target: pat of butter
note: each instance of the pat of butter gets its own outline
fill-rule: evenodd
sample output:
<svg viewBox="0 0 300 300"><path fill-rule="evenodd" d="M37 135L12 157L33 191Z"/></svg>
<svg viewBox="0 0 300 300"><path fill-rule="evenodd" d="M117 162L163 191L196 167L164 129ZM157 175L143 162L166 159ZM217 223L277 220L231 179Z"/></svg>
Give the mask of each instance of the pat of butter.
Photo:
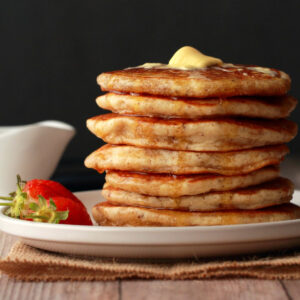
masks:
<svg viewBox="0 0 300 300"><path fill-rule="evenodd" d="M276 72L271 70L272 69L260 67L248 67L248 69L258 72L266 74L270 76L276 76L277 74Z"/></svg>
<svg viewBox="0 0 300 300"><path fill-rule="evenodd" d="M192 47L188 46L185 46L176 51L176 52L170 60L168 65L169 67L178 68L192 69L195 68L204 68L216 65L222 65L223 63L221 59L220 59L205 55L196 49Z"/></svg>
<svg viewBox="0 0 300 300"><path fill-rule="evenodd" d="M146 69L151 68L162 68L164 65L160 63L143 63L145 64L138 66Z"/></svg>

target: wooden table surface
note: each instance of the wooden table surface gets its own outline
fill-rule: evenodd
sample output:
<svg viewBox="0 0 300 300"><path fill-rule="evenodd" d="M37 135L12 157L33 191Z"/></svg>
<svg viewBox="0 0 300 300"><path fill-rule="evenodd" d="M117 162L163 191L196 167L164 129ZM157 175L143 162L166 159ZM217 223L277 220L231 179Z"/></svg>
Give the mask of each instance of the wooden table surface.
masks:
<svg viewBox="0 0 300 300"><path fill-rule="evenodd" d="M60 282L44 282L34 283L17 281L10 279L5 275L0 275L0 300L15 300L19 299L34 300L60 299L65 300L70 299L74 300L79 299L99 299L103 300L107 299L112 300L156 299L167 300L187 299L191 300L196 299L213 299L217 300L251 299L275 300L284 299L300 299L300 280L290 281L282 281L238 279L218 280L199 280L177 281L145 280L128 280L104 282L72 282L68 281ZM7 254L12 245L17 239L0 232L0 253L1 257Z"/></svg>

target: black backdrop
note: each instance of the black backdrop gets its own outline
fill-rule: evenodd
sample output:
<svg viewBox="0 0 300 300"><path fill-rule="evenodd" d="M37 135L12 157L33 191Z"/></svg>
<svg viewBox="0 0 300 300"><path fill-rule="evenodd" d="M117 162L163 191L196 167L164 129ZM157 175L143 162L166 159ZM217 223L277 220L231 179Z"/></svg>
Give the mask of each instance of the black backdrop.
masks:
<svg viewBox="0 0 300 300"><path fill-rule="evenodd" d="M101 113L94 100L101 92L96 83L96 76L102 72L141 64L147 61L158 62L167 62L175 50L184 45L192 45L207 54L222 58L225 62L254 64L282 69L291 75L293 82L291 93L296 96L300 95L299 24L300 1L260 0L243 1L239 0L174 1L147 1L139 0L125 1L91 0L79 1L61 0L17 1L1 1L0 14L0 55L1 59L0 70L1 103L0 114L0 125L24 124L47 119L56 119L68 122L76 127L78 133L67 149L62 162L74 161L82 167L82 162L86 155L99 146L101 142L86 130L85 121L88 117ZM290 143L293 154L298 154L300 149L300 138ZM296 121L300 116L300 110L296 109L291 118Z"/></svg>

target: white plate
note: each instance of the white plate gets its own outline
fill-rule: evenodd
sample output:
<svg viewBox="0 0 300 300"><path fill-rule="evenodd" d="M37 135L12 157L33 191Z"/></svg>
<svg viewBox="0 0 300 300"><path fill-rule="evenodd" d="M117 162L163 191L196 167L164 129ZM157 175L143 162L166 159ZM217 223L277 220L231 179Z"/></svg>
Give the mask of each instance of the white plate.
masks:
<svg viewBox="0 0 300 300"><path fill-rule="evenodd" d="M241 225L219 226L185 227L115 227L85 226L38 223L14 219L4 215L5 208L2 208L0 214L0 229L9 234L20 237L25 244L46 250L64 253L91 255L107 257L186 257L197 256L202 257L232 255L268 251L295 247L300 245L300 220L285 221L269 223L262 223ZM99 191L88 191L76 193L90 211L93 205L103 200ZM293 202L300 205L300 191L295 191Z"/></svg>

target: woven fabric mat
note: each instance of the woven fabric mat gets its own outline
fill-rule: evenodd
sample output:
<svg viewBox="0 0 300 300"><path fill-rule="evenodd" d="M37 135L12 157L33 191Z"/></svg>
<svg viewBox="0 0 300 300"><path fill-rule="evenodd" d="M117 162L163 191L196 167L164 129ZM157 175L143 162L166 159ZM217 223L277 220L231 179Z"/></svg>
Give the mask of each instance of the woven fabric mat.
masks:
<svg viewBox="0 0 300 300"><path fill-rule="evenodd" d="M8 256L0 260L0 271L15 279L27 281L50 281L69 280L80 281L128 279L132 278L147 279L170 279L174 280L187 279L232 278L284 279L300 279L300 249L287 252L276 253L271 256L266 255L237 257L233 258L203 259L198 258L170 260L115 259L75 256L54 253L37 249L26 245L19 241L12 248Z"/></svg>

